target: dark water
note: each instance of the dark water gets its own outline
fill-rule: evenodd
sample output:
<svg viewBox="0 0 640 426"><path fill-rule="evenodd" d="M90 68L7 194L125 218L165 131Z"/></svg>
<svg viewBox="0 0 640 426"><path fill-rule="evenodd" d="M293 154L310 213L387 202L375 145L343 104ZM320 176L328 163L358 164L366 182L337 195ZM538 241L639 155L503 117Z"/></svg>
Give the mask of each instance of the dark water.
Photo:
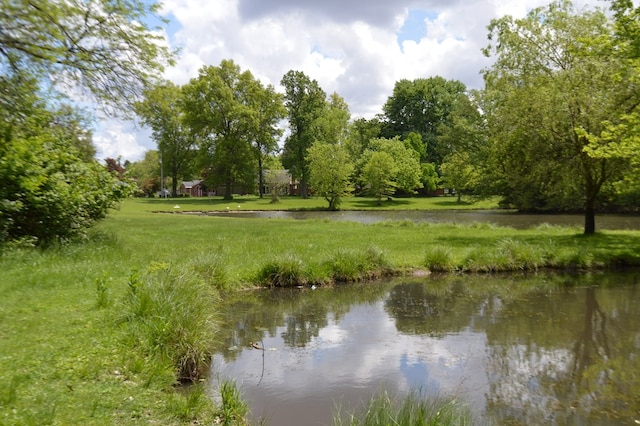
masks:
<svg viewBox="0 0 640 426"><path fill-rule="evenodd" d="M240 211L230 212L208 212L209 215L246 218L318 219L352 221L363 223L372 223L384 221L390 221L407 220L415 222L448 223L469 223L476 222L489 223L499 226L507 226L519 229L531 228L545 223L551 225L584 227L584 219L583 215L559 215L555 214L543 215L522 214L504 211L487 210L423 211L416 210L414 211L340 211L336 212L322 211L269 211L247 212ZM598 215L596 219L596 229L601 230L640 230L640 215Z"/></svg>
<svg viewBox="0 0 640 426"><path fill-rule="evenodd" d="M330 425L338 408L356 410L382 387L401 396L417 389L428 395L455 396L468 403L478 424L624 425L640 423L640 274L635 272L580 275L537 274L533 276L456 276L400 279L390 282L311 289L248 292L229 302L221 315L226 321L223 346L213 360L213 381L230 377L237 382L256 418L265 418L270 425ZM265 348L264 352L251 347L252 341Z"/></svg>

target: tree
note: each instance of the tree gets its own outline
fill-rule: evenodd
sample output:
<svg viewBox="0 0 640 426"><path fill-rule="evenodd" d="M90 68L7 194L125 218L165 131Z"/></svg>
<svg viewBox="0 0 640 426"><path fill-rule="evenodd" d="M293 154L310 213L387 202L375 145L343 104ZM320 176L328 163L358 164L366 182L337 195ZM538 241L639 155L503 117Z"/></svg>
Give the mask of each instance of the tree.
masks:
<svg viewBox="0 0 640 426"><path fill-rule="evenodd" d="M160 158L158 150L149 150L145 152L143 160L132 163L126 168L126 175L135 182L136 182L139 190L146 196L151 197L155 193L161 190L160 181Z"/></svg>
<svg viewBox="0 0 640 426"><path fill-rule="evenodd" d="M278 140L282 136L283 130L277 127L279 121L283 119L287 113L283 103L284 99L282 94L277 93L272 85L264 87L257 79L254 83L250 99L253 109L251 129L253 129L252 144L258 166L259 192L260 199L264 197L264 163L268 156L278 149Z"/></svg>
<svg viewBox="0 0 640 426"><path fill-rule="evenodd" d="M182 88L170 82L166 81L144 91L144 100L135 104L135 109L143 124L152 129L152 137L157 144L163 167L172 181L171 193L173 197L177 196L178 182L183 179L190 178L197 148L197 142L194 134L184 123L185 119L182 104Z"/></svg>
<svg viewBox="0 0 640 426"><path fill-rule="evenodd" d="M205 66L199 72L199 76L191 80L184 88L184 106L187 123L200 138L205 180L208 186L224 185L224 199L229 200L233 198L232 191L235 185L254 186L255 182L254 152L251 144L258 132L255 126L261 121L254 118L256 113L253 87L257 84L252 74L248 71L241 72L240 67L230 60L223 60L219 67Z"/></svg>
<svg viewBox="0 0 640 426"><path fill-rule="evenodd" d="M467 91L464 84L456 80L449 80L439 77L421 78L412 81L404 79L396 82L393 92L383 107L386 124L381 135L388 138L398 136L404 139L412 132L420 134L426 149L417 151L424 155L420 161L435 162L438 166L443 158L437 147L437 140L443 124L448 124L448 117L455 104L461 100Z"/></svg>
<svg viewBox="0 0 640 426"><path fill-rule="evenodd" d="M309 164L311 186L317 194L325 198L329 205L329 210L338 210L343 197L350 195L353 189L350 179L354 168L347 151L342 145L316 142L308 149L307 160Z"/></svg>
<svg viewBox="0 0 640 426"><path fill-rule="evenodd" d="M378 117L368 120L364 118L359 118L351 122L348 138L345 142L345 146L349 152L353 161L357 161L365 150L368 148L370 140L380 137L380 133L382 128L382 123Z"/></svg>
<svg viewBox="0 0 640 426"><path fill-rule="evenodd" d="M397 172L397 167L393 158L389 153L381 151L379 152L371 152L362 170L361 179L368 193L377 199L378 205L382 205L383 198L389 198L394 195L397 185L395 179Z"/></svg>
<svg viewBox="0 0 640 426"><path fill-rule="evenodd" d="M389 192L391 189L398 190L411 194L415 193L417 188L421 188L422 184L421 180L422 172L420 165L418 153L411 148L408 148L398 137L391 139L380 138L371 140L368 148L363 154L360 160L362 173L361 172L360 179L363 185L371 187L375 185L368 179L373 177L376 181L375 196L385 196L389 197L394 194ZM373 163L371 159L375 153L381 152L388 154L392 164L390 167L387 158L383 156L377 156ZM378 174L372 170L373 164L377 164L386 168ZM388 185L384 182L388 180L392 181L394 185ZM384 186L384 191L379 190Z"/></svg>
<svg viewBox="0 0 640 426"><path fill-rule="evenodd" d="M324 111L317 118L315 124L315 138L314 142L317 141L335 145L340 144L344 144L348 137L349 127L350 113L348 105L344 99L334 92L329 97Z"/></svg>
<svg viewBox="0 0 640 426"><path fill-rule="evenodd" d="M455 189L457 194L457 202L461 204L461 196L465 193L472 191L477 187L479 179L479 172L470 160L468 152L464 151L458 151L446 156L441 167L441 172L444 183L447 187Z"/></svg>
<svg viewBox="0 0 640 426"><path fill-rule="evenodd" d="M634 108L640 100L640 91L626 62L612 53L613 25L603 12L597 10L577 13L569 1L557 1L546 7L532 10L525 19L516 20L509 16L491 22L489 38L493 43L484 52L497 56L494 65L484 73L486 86L484 103L490 129L491 154L488 172L492 173L498 192L509 202L520 209L551 210L582 209L585 214L585 234L595 233L595 213L599 193L604 183L619 179L629 165L627 160L619 158L598 158L588 153L589 135L601 135L609 119L618 120L624 112Z"/></svg>
<svg viewBox="0 0 640 426"><path fill-rule="evenodd" d="M0 10L0 67L7 76L33 77L44 82L52 82L59 88L78 88L102 102L104 106L130 105L172 59L172 54L163 44L163 37L155 32L146 24L148 15L154 15L160 6L156 3L137 0L72 0L63 2L46 0L36 2L25 0L4 0Z"/></svg>
<svg viewBox="0 0 640 426"><path fill-rule="evenodd" d="M283 165L288 168L292 176L299 181L299 193L302 198L308 198L309 169L306 157L308 149L316 139L317 120L326 111L326 96L316 80L312 80L301 71L289 71L283 76L281 83L285 88L285 103L289 124L290 134L286 139L282 159Z"/></svg>

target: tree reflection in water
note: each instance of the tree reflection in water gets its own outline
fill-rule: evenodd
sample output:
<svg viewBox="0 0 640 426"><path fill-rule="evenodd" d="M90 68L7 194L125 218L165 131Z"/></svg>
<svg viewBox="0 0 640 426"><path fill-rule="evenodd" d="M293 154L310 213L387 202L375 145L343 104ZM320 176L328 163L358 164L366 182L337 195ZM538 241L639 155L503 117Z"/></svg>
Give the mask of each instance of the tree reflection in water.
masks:
<svg viewBox="0 0 640 426"><path fill-rule="evenodd" d="M393 282L344 286L319 291L295 290L260 291L239 295L238 300L228 300L221 313L228 322L223 330L221 354L229 364L239 357L249 344L266 338L281 339L283 351L302 351L299 356L306 356L305 348L311 345L315 354L323 352L322 334L343 327L341 321L355 306L383 304L380 314L396 325L390 336L386 330L380 330L373 336L389 357L389 345L412 342L415 347L440 341L443 347L462 347L464 339L474 337L475 341L468 356L481 366L462 373L476 375L468 382L485 383L486 389L464 389L464 378L457 386L443 386L444 375L437 373L440 364L449 371L466 361L431 359L428 349L413 353L401 348L396 364L385 366L398 372L380 371L381 377L391 378L393 373L413 384L408 376L419 375L424 385L437 390L441 388L460 388L460 395L482 399L478 415L491 422L502 424L631 424L640 419L640 308L638 290L638 274L619 274L567 275L540 273L529 276L476 276L468 275L397 280ZM354 351L354 342L346 341L339 344ZM334 357L337 349L335 342L330 348ZM340 355L358 358L351 351ZM283 366L279 366L278 375L283 377ZM318 389L330 394L333 389Z"/></svg>

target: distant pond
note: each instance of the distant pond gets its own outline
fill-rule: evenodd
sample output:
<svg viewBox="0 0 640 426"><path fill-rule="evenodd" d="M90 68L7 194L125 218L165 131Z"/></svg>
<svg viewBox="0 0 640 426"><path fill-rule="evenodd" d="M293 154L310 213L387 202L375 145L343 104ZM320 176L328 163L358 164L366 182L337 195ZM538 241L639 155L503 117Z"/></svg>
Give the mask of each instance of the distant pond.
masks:
<svg viewBox="0 0 640 426"><path fill-rule="evenodd" d="M397 279L385 282L337 286L332 288L264 290L239 294L225 304L219 317L225 321L219 339L224 342L213 359L211 383L223 378L235 379L248 402L254 417L275 426L331 424L338 408L357 410L375 393L384 387L389 393L403 395L417 389L428 395L455 396L469 405L478 424L628 425L640 423L640 271L620 273L596 273L585 275L548 274L489 276L460 275Z"/></svg>
<svg viewBox="0 0 640 426"><path fill-rule="evenodd" d="M207 212L207 215L242 218L274 218L302 220L307 219L315 219L349 221L364 223L370 223L405 220L416 222L447 223L470 223L474 222L489 223L499 226L507 226L519 229L531 228L544 223L562 226L575 226L582 227L584 223L584 216L572 214L563 215L555 214L523 214L507 211L485 210L445 210L427 211L417 210L395 211L366 211L361 211L253 211ZM618 230L640 230L640 215L597 215L596 220L596 230Z"/></svg>

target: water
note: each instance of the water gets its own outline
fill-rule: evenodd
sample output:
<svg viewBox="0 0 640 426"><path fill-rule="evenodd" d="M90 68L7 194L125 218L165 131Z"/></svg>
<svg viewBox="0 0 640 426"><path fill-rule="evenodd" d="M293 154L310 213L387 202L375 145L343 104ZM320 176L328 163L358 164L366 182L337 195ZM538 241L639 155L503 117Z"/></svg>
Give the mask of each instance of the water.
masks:
<svg viewBox="0 0 640 426"><path fill-rule="evenodd" d="M476 222L489 223L499 226L507 226L519 229L531 228L544 223L554 225L584 227L584 215L568 214L564 215L554 214L523 214L505 211L487 210L426 211L416 210L406 211L339 211L335 212L325 211L261 211L207 212L207 215L243 218L268 218L291 219L319 219L349 221L353 221L367 224L384 221L408 220L415 222L448 223L469 223ZM616 215L611 214L596 216L596 230L640 230L640 215Z"/></svg>
<svg viewBox="0 0 640 426"><path fill-rule="evenodd" d="M619 425L640 422L640 273L564 275L542 273L531 276L457 276L402 279L389 282L310 289L256 291L239 295L238 300L229 301L221 315L226 321L223 346L214 358L212 381L228 377L237 381L255 418L264 418L272 425L330 425L339 405L343 411L362 409L362 403L382 388L400 396L417 389L427 395L456 396L467 402L478 422L498 424ZM266 350L253 349L252 342Z"/></svg>

